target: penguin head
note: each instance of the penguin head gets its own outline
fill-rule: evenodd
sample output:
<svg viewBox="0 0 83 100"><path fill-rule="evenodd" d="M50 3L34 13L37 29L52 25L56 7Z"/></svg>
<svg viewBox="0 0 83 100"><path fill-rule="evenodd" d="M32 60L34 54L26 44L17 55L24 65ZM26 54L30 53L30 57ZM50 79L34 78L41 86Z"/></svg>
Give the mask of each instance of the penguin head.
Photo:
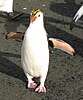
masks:
<svg viewBox="0 0 83 100"><path fill-rule="evenodd" d="M37 10L33 10L30 15L30 23L32 23L37 22L35 23L39 22L37 23L42 22L43 22L43 12L39 9Z"/></svg>

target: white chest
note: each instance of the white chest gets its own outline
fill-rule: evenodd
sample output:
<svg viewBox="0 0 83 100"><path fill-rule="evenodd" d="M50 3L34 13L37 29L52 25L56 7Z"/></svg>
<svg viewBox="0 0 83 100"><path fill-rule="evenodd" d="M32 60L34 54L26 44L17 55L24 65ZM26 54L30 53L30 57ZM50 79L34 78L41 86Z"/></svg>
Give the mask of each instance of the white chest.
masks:
<svg viewBox="0 0 83 100"><path fill-rule="evenodd" d="M49 63L49 54L48 43L46 34L44 29L43 28L41 29L36 29L32 28L34 29L30 29L26 31L28 33L24 35L26 36L25 37L23 43L22 50L21 55L22 53L22 61L24 65L24 70L26 71L33 76L39 77L40 75L41 77L42 71L44 75L46 72L47 72Z"/></svg>

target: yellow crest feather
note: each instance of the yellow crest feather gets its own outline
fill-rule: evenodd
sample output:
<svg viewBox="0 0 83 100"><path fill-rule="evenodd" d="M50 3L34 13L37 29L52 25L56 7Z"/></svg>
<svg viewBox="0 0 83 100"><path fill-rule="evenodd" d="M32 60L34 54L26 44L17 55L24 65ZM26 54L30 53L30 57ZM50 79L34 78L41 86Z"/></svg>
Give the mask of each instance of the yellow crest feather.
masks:
<svg viewBox="0 0 83 100"><path fill-rule="evenodd" d="M39 12L44 13L39 9L37 10L32 10L31 15L35 15Z"/></svg>

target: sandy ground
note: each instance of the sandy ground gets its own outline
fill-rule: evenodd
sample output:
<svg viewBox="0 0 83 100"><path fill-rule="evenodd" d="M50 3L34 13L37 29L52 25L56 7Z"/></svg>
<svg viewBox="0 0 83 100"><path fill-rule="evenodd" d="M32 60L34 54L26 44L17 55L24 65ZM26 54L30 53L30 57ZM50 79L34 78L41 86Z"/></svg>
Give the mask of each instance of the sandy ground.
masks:
<svg viewBox="0 0 83 100"><path fill-rule="evenodd" d="M72 31L69 28L70 23L72 18L77 10L80 6L80 2L83 0L29 0L31 1L25 0L14 0L14 10L17 12L22 12L25 14L15 20L11 20L7 17L6 13L0 13L0 100L83 100L83 18L80 19L76 24L76 25ZM26 83L27 81L23 71L21 67L20 54L22 42L20 42L13 40L6 40L5 37L6 32L15 31L25 32L25 31L29 24L29 13L30 13L32 9L41 9L44 13L45 11L44 17L45 15L45 27L50 36L61 39L69 43L75 48L76 52L76 56L72 56L68 54L63 52L63 51L52 48L50 48L50 61L49 70L45 84L48 91L44 94L39 94L32 90L26 88ZM27 8L28 9L23 9L23 8Z"/></svg>

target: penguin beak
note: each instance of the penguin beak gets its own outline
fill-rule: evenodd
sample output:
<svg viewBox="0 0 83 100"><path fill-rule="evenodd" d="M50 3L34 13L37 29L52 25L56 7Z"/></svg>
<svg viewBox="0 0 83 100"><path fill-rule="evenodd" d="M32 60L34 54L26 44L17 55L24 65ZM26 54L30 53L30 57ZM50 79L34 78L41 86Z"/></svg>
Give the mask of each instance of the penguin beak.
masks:
<svg viewBox="0 0 83 100"><path fill-rule="evenodd" d="M30 23L33 23L37 17L34 15L33 14L30 18Z"/></svg>

